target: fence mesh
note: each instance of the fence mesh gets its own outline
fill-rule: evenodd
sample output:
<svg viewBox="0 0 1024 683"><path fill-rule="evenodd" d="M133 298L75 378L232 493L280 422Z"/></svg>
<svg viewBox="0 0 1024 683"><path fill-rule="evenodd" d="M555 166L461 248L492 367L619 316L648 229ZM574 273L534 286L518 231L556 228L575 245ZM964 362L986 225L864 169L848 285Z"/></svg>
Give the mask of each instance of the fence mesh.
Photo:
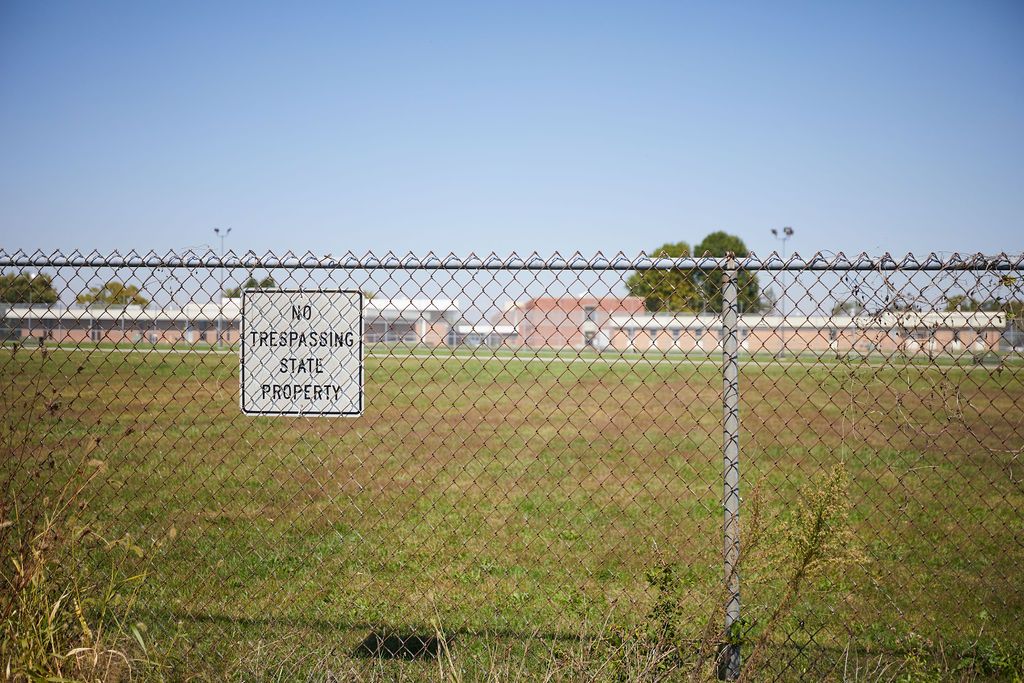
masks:
<svg viewBox="0 0 1024 683"><path fill-rule="evenodd" d="M563 667L589 643L600 643L606 675L732 676L725 653L740 653L744 676L759 680L862 677L932 669L999 675L1017 670L1024 633L1024 501L1020 457L1024 442L1023 258L1018 257L792 258L518 257L355 256L27 254L0 252L4 352L0 359L4 439L4 543L17 555L24 520L57 512L76 542L61 544L61 564L81 581L143 576L96 619L140 625L151 648L171 643L171 675L237 673L255 660L299 662L293 672L329 671L395 635L454 635L451 654L469 673L529 641L547 643L523 667ZM359 418L245 416L238 407L241 293L263 290L362 291L364 406ZM730 575L723 563L723 504L736 491L726 478L729 443L738 444L739 544ZM738 434L722 433L730 385L738 389ZM13 595L16 571L5 562L5 590Z"/></svg>

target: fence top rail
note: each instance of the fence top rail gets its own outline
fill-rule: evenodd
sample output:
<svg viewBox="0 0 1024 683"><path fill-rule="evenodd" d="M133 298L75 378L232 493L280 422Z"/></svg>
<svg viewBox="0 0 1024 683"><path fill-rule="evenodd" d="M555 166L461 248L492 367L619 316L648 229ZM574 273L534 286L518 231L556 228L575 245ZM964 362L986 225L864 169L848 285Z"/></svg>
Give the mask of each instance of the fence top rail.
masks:
<svg viewBox="0 0 1024 683"><path fill-rule="evenodd" d="M543 256L535 252L524 256L514 253L458 256L453 254L439 255L429 252L422 257L411 254L401 255L390 252L378 257L371 252L361 255L350 252L339 256L330 255L296 254L290 251L283 254L227 251L223 256L211 250L157 253L78 251L68 253L18 250L12 253L0 248L0 267L184 268L197 269L235 268L286 269L399 270L616 271L659 270L719 270L730 266L728 257L700 257L666 258L649 255L643 252L631 257L621 252L607 256L600 252L590 256L579 253ZM735 259L735 268L748 271L984 271L1024 272L1024 254L930 254L921 258L910 254L898 258L891 255L871 256L866 253L848 256L842 253L819 252L806 259L797 254L784 258L775 251L765 257L751 255Z"/></svg>

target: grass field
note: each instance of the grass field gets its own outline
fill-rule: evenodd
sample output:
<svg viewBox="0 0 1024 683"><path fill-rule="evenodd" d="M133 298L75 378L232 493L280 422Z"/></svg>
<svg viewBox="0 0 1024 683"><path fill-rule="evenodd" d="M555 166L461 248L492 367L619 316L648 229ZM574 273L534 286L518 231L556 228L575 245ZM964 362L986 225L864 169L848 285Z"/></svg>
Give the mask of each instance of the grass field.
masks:
<svg viewBox="0 0 1024 683"><path fill-rule="evenodd" d="M721 621L721 374L715 357L664 361L636 356L570 363L564 355L426 354L383 348L366 355L366 415L357 419L250 418L238 411L237 358L231 353L118 352L95 348L4 351L0 363L5 427L28 447L26 459L4 458L25 498L38 499L84 465L99 470L76 521L106 539L130 537L139 554L129 562L148 572L133 610L154 643L175 643L177 667L215 677L255 651L270 659L352 651L371 629L429 633L437 623L457 636L453 654L478 667L494 643L569 642L600 630L636 628L657 613L661 592L647 576L671 575L671 598L685 624L681 635L696 642ZM883 359L823 362L746 358L741 368L741 463L744 498L762 512L744 559L743 594L747 649L787 597L787 558L777 556L802 500L841 462L849 480L839 501L849 525L840 562L821 562L780 617L770 640L788 654L772 666L829 674L847 649L904 656L920 643L954 648L989 640L1020 649L1024 639L1024 492L1019 455L1024 444L1024 371L1012 362L998 369L953 363L900 363ZM99 544L81 557L86 573L109 570L109 555ZM427 662L394 662L401 671L434 671Z"/></svg>

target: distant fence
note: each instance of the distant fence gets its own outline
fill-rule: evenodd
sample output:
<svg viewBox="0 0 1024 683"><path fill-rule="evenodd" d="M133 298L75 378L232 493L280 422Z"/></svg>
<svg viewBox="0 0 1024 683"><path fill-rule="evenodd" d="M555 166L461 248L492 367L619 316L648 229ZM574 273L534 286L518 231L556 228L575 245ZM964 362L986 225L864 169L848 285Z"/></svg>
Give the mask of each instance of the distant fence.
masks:
<svg viewBox="0 0 1024 683"><path fill-rule="evenodd" d="M100 462L78 521L109 539L129 537L146 551L135 561L148 575L134 608L155 635L186 642L192 664L229 659L254 642L295 632L346 649L369 631L400 632L441 624L467 638L629 638L671 656L662 665L734 680L745 671L760 678L841 677L851 658L881 656L896 670L913 657L938 658L954 651L975 662L980 642L1024 643L1024 499L1020 457L1024 444L1024 258L1019 256L758 258L554 257L277 256L248 254L30 254L0 252L2 336L11 351L0 356L4 425L16 438L4 462L5 481L35 504ZM359 399L358 418L318 417L309 406L286 410L302 389L262 393L279 417L243 415L237 356L254 343L255 296L288 290L357 306L359 375L345 375ZM340 350L303 339L297 353L263 373L313 373L338 390L306 390L305 399L342 400ZM83 572L102 572L108 548L97 546L79 560Z"/></svg>

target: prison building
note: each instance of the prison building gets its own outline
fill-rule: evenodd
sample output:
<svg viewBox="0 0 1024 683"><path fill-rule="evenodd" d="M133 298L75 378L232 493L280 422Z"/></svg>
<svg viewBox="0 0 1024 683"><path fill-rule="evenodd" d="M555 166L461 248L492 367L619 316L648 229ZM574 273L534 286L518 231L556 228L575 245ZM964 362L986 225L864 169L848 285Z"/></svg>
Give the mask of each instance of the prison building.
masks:
<svg viewBox="0 0 1024 683"><path fill-rule="evenodd" d="M373 298L364 301L364 335L367 343L394 343L417 344L435 347L444 344L450 330L462 316L458 301L445 299L393 299Z"/></svg>
<svg viewBox="0 0 1024 683"><path fill-rule="evenodd" d="M476 323L478 324L458 324L452 327L446 339L446 345L453 347L459 346L478 347L483 346L491 348L516 347L520 345L516 326L508 324Z"/></svg>
<svg viewBox="0 0 1024 683"><path fill-rule="evenodd" d="M217 343L232 344L238 342L241 317L241 299L225 298L219 303L189 303L180 307L104 306L13 305L2 311L6 333L17 338L42 338L57 343L174 344ZM374 299L364 300L364 337L367 342L423 344L437 346L444 343L450 329L462 316L457 301L442 299Z"/></svg>
<svg viewBox="0 0 1024 683"><path fill-rule="evenodd" d="M713 352L721 349L721 317L715 314L654 314L645 311L642 299L635 297L544 297L506 306L491 323L464 324L458 301L443 299L367 299L364 303L364 337L367 343L507 347L673 352ZM750 353L808 352L957 354L997 351L1008 321L1002 312L888 312L875 315L843 316L800 316L746 315L739 318L738 333L740 348ZM239 340L240 299L225 298L221 302L189 303L179 307L16 305L1 309L5 336L46 339L58 343L105 343L160 344L235 343Z"/></svg>
<svg viewBox="0 0 1024 683"><path fill-rule="evenodd" d="M598 346L602 329L613 316L639 314L644 310L644 300L638 297L599 297L582 296L578 297L539 297L515 306L513 310L506 311L503 317L516 319L517 344L533 348L579 349Z"/></svg>
<svg viewBox="0 0 1024 683"><path fill-rule="evenodd" d="M239 300L225 299L222 304L210 303L202 305L191 303L179 308L154 308L135 305L123 306L105 306L13 305L5 312L5 326L20 338L41 338L58 343L92 343L171 344L214 343L219 333L222 343L238 342Z"/></svg>
<svg viewBox="0 0 1024 683"><path fill-rule="evenodd" d="M887 312L875 315L845 316L778 316L746 315L739 318L737 331L740 350L751 353L871 353L895 353L953 354L997 351L1006 325L1006 315L1000 312ZM697 352L721 351L722 340L722 319L717 315L639 313L611 315L603 326L600 337L607 340L607 348L618 351Z"/></svg>

